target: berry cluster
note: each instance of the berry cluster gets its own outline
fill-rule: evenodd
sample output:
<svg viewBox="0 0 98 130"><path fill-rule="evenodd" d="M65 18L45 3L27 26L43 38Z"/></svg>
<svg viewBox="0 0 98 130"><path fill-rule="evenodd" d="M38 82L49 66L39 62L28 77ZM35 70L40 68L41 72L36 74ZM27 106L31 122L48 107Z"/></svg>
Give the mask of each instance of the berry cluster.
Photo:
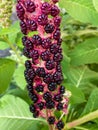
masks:
<svg viewBox="0 0 98 130"><path fill-rule="evenodd" d="M53 110L56 111L61 111L61 110L66 113L68 102L68 97L64 98L65 88L65 87L61 85L63 78L60 62L61 62L63 58L61 45L62 41L61 37L60 26L61 19L59 15L60 11L57 5L55 4L59 1L57 0L53 0L49 3L47 2L43 2L40 0L18 0L17 7L16 5L17 15L20 20L20 25L22 33L26 35L22 38L23 47L24 45L23 53L26 57L30 59L25 62L25 65L26 69L24 73L26 81L27 81L27 88L29 92L29 95L33 102L34 103L30 106L30 110L35 118L39 116L47 118L45 117L49 116L47 120L50 125L56 124L56 129L60 130L64 127L64 123L60 120L58 121L54 115ZM28 33L32 31L36 31L39 32L31 37L28 36ZM46 115L43 110L47 110Z"/></svg>

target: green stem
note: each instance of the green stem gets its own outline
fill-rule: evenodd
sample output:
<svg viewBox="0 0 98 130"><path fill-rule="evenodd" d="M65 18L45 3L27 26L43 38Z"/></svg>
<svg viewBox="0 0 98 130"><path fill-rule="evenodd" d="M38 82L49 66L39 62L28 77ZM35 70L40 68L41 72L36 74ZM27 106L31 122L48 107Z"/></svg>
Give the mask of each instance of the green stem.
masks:
<svg viewBox="0 0 98 130"><path fill-rule="evenodd" d="M6 36L4 38L5 42L7 42L10 47L15 53L17 57L19 60L19 61L23 66L24 64L21 57L17 51L16 47L11 43L10 42Z"/></svg>
<svg viewBox="0 0 98 130"><path fill-rule="evenodd" d="M64 129L65 130L73 128L87 122L92 120L96 118L98 118L98 110L97 110L93 112L91 112L91 113L84 116L79 119L75 120L71 122L67 123Z"/></svg>

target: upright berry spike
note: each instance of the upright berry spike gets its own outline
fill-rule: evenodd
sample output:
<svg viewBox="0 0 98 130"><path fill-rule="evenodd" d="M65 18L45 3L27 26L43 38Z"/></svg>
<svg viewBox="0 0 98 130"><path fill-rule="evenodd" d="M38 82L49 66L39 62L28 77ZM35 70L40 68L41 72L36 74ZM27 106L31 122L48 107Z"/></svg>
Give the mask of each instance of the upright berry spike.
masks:
<svg viewBox="0 0 98 130"><path fill-rule="evenodd" d="M40 0L18 0L17 2L16 9L18 18L19 16L21 30L24 35L22 39L23 47L24 45L23 54L30 59L26 61L25 64L26 69L24 73L26 81L27 81L27 89L29 93L29 95L33 103L30 107L30 110L33 114L33 118L42 117L46 118L49 125L55 125L56 129L61 130L63 129L64 125L64 124L61 120L57 121L59 120L55 117L55 111L61 111L67 114L68 97L63 97L68 94L63 94L66 92L64 86L61 85L63 78L61 66L61 62L63 58L61 46L62 43L60 25L61 21L61 17L59 16L60 12L60 10L56 3L60 0L50 0L49 2L45 2ZM27 35L31 32L33 32L29 35L33 34L31 36ZM45 108L47 112L46 114L45 112Z"/></svg>

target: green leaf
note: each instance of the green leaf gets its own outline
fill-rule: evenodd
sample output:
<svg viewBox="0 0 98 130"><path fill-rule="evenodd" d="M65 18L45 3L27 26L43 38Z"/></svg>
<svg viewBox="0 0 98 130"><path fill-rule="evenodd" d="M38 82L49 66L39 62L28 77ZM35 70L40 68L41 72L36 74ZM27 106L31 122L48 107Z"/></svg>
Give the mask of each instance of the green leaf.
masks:
<svg viewBox="0 0 98 130"><path fill-rule="evenodd" d="M82 116L89 113L94 111L98 109L98 88L97 88L93 90L90 96L86 105L82 114L80 115Z"/></svg>
<svg viewBox="0 0 98 130"><path fill-rule="evenodd" d="M72 104L82 103L86 101L85 98L84 94L80 89L73 86L68 85L70 86L66 85L66 87L70 92L71 90L72 96L70 98L71 105Z"/></svg>
<svg viewBox="0 0 98 130"><path fill-rule="evenodd" d="M93 71L92 71L85 66L81 67L77 67L73 68L70 67L69 71L67 72L66 73L67 78L66 83L68 83L72 85L73 86L78 87L82 87L88 85L89 82L93 80L94 82L94 80L98 80L98 73L97 73Z"/></svg>
<svg viewBox="0 0 98 130"><path fill-rule="evenodd" d="M92 0L62 0L58 3L60 3L60 7L63 8L65 8L69 14L77 20L78 20L82 22L88 23L92 23L94 25L98 25L98 14L93 5L93 4Z"/></svg>
<svg viewBox="0 0 98 130"><path fill-rule="evenodd" d="M26 86L26 82L24 77L24 73L25 67L23 66L18 66L18 67L15 71L14 76L14 80L21 89L24 89Z"/></svg>
<svg viewBox="0 0 98 130"><path fill-rule="evenodd" d="M8 87L12 78L16 65L17 64L13 61L9 59L5 59L1 58L0 61L0 93L3 93Z"/></svg>
<svg viewBox="0 0 98 130"><path fill-rule="evenodd" d="M9 46L6 42L0 41L0 50L4 50L8 48L9 48Z"/></svg>
<svg viewBox="0 0 98 130"><path fill-rule="evenodd" d="M98 13L98 0L93 0L93 2L94 6Z"/></svg>
<svg viewBox="0 0 98 130"><path fill-rule="evenodd" d="M6 129L13 130L32 130L32 129L36 130L40 130L40 128L45 126L46 125L47 125L46 121L42 119L36 118L38 119L33 118L31 113L29 112L29 108L28 104L21 99L13 96L11 95L7 95L3 97L2 97L0 101L0 129L3 130L8 130ZM48 128L46 129L48 130Z"/></svg>
<svg viewBox="0 0 98 130"><path fill-rule="evenodd" d="M71 64L77 66L75 65L80 65L94 63L98 63L98 38L92 38L88 39L84 42L80 44L79 44L75 47L76 48L72 50L69 54L69 55L71 59Z"/></svg>

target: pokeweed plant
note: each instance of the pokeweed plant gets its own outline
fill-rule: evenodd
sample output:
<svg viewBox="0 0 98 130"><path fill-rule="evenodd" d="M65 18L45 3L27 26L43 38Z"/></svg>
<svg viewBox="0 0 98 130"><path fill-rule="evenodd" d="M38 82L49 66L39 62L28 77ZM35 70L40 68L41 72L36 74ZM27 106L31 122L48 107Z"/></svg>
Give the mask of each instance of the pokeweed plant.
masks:
<svg viewBox="0 0 98 130"><path fill-rule="evenodd" d="M10 26L4 26L0 24L0 57L4 49L10 49L10 55L5 58L0 58L0 124L0 130L43 130L61 129L66 130L70 129L73 130L97 130L98 128L98 61L98 11L97 0L50 0L52 1L47 0L43 1L39 0L18 0L17 5L13 5L9 6L10 1L5 2L6 7L10 9L4 11L3 9L5 6L0 6L0 10L2 10L1 16L2 15L1 23L5 23L3 22L6 21L6 16L9 20L9 11L11 16L11 7L16 6L17 15L20 20L20 28L18 21ZM70 90L72 94L70 98L70 102L68 103L70 93L67 91ZM7 0L0 0L1 4ZM29 96L28 98L27 90L28 89ZM23 71L25 74L25 80L24 77ZM26 78L27 84L25 81ZM23 53L25 56L24 58Z"/></svg>
<svg viewBox="0 0 98 130"><path fill-rule="evenodd" d="M27 88L29 92L29 95L33 102L34 103L30 106L30 110L33 114L33 118L40 117L46 118L50 126L50 129L53 130L53 124L59 130L60 130L64 128L64 122L60 119L56 118L55 114L53 114L57 111L62 111L62 115L67 114L68 104L68 100L67 90L65 90L65 87L61 85L63 78L61 66L60 62L61 62L63 57L62 53L61 44L62 42L60 29L61 17L59 16L60 12L60 10L56 4L59 0L53 0L48 2L44 2L40 0L35 0L37 1L31 0L18 0L16 5L17 15L19 17L21 30L24 35L22 39L23 47L24 45L23 53L26 57L30 59L25 62L25 65L26 69L24 73L26 81L27 81ZM31 35L29 38L28 33L31 31L37 31L37 34L34 34L31 38Z"/></svg>

